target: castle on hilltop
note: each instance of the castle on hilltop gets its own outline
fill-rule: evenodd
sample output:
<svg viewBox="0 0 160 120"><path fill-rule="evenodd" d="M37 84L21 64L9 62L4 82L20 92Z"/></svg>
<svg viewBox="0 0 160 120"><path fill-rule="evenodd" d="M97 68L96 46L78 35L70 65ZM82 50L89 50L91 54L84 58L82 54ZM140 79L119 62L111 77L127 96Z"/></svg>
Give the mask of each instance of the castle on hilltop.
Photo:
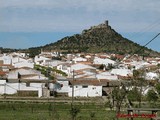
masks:
<svg viewBox="0 0 160 120"><path fill-rule="evenodd" d="M108 25L108 21L107 19L104 23L107 27Z"/></svg>
<svg viewBox="0 0 160 120"><path fill-rule="evenodd" d="M98 28L104 28L108 27L111 28L109 25L109 24L108 20L105 20L104 23L102 23L96 26L92 26L91 29Z"/></svg>
<svg viewBox="0 0 160 120"><path fill-rule="evenodd" d="M109 21L107 20L105 20L104 23L102 23L96 26L91 26L89 30L90 30L98 28L106 28L111 30L111 26L109 26ZM83 35L86 31L87 33L87 30L83 30L82 33Z"/></svg>

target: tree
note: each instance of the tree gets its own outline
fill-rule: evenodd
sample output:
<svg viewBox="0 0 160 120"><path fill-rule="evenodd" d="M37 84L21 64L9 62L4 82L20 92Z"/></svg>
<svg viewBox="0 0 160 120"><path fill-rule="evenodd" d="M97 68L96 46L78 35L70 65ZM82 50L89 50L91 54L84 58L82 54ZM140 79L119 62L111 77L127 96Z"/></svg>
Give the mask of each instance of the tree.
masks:
<svg viewBox="0 0 160 120"><path fill-rule="evenodd" d="M80 111L80 109L76 107L72 107L70 111L71 117L72 115L72 120L75 120L76 118L76 117Z"/></svg>
<svg viewBox="0 0 160 120"><path fill-rule="evenodd" d="M116 115L120 113L121 108L123 100L126 98L127 92L126 88L121 82L121 86L115 87L113 91L112 90L112 95L113 101L117 102L116 103Z"/></svg>
<svg viewBox="0 0 160 120"><path fill-rule="evenodd" d="M155 88L159 95L160 95L160 83L156 84Z"/></svg>
<svg viewBox="0 0 160 120"><path fill-rule="evenodd" d="M137 87L134 87L133 89L128 92L128 96L127 96L130 101L140 101L140 98L141 94Z"/></svg>
<svg viewBox="0 0 160 120"><path fill-rule="evenodd" d="M147 94L147 99L149 102L153 102L155 105L155 103L158 99L158 96L156 92L152 89L148 91Z"/></svg>
<svg viewBox="0 0 160 120"><path fill-rule="evenodd" d="M142 95L142 86L144 86L146 82L145 79L145 70L143 69L139 70L133 70L133 82L132 80L133 85L140 88L139 90L140 94L138 101L139 99L139 107L141 107Z"/></svg>

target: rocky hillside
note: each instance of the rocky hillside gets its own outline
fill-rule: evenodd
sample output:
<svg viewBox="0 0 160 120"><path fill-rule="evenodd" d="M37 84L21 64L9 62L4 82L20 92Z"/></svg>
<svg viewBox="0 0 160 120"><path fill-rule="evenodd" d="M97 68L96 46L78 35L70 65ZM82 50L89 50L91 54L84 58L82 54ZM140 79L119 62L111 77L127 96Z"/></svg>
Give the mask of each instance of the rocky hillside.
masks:
<svg viewBox="0 0 160 120"><path fill-rule="evenodd" d="M76 34L72 36L68 37L66 37L54 43L49 44L39 48L43 48L43 50L59 50L67 52L89 52L93 53L104 52L112 53L127 54L125 53L133 54L137 52L137 54L150 55L158 55L158 53L149 49L145 47L143 47L123 37L119 34L113 29L108 25L108 21L106 21L106 22L96 26L94 26L89 29L83 30L81 34Z"/></svg>
<svg viewBox="0 0 160 120"><path fill-rule="evenodd" d="M57 41L57 42L45 45L46 46L35 47L23 50L9 49L10 48L6 49L0 48L0 52L8 52L19 51L28 52L30 53L30 57L34 57L36 55L40 53L41 49L42 49L45 51L59 51L68 53L79 52L99 53L100 52L112 53L125 54L138 54L146 56L159 56L160 54L160 53L157 52L152 50L145 47L143 47L123 37L108 25L108 21L104 21L106 22L96 26L93 26L89 29L83 30L81 34L76 34L72 36L66 37L62 39Z"/></svg>

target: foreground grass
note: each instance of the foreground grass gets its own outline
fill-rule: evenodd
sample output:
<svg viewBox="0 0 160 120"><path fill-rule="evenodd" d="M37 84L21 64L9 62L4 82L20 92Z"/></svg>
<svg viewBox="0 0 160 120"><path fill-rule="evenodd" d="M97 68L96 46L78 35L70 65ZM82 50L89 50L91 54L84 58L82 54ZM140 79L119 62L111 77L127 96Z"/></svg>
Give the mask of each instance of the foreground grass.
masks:
<svg viewBox="0 0 160 120"><path fill-rule="evenodd" d="M71 120L71 105L67 103L26 103L8 102L1 102L0 105L0 120ZM79 111L76 118L77 118L77 120L87 120L94 118L94 120L107 120L107 117L108 118L111 118L114 114L114 112L112 112L107 115L107 111L106 111L104 106L103 105L85 104L80 104L80 103L73 106L80 110Z"/></svg>
<svg viewBox="0 0 160 120"><path fill-rule="evenodd" d="M0 120L70 120L72 119L71 114L71 105L68 103L46 103L20 102L0 102ZM77 103L73 105L80 111L77 113L76 120L114 120L116 113L115 115L115 111L111 111L108 107L107 109L105 105L101 104L100 105L92 103L88 103L80 104L82 103ZM146 120L146 117L145 119L141 118L137 118L134 120ZM122 120L127 120L123 118L121 118L119 119Z"/></svg>

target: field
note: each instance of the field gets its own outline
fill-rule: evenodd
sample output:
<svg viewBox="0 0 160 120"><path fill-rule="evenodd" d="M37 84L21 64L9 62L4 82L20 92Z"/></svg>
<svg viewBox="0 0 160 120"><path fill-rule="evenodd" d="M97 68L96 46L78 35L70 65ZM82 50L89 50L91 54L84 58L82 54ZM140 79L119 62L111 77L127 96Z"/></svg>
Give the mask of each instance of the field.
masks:
<svg viewBox="0 0 160 120"><path fill-rule="evenodd" d="M1 101L0 104L0 120L72 120L72 115L74 115L70 113L74 113L76 120L114 120L116 113L115 115L115 111L111 111L106 104L84 103L74 103L74 111L71 112L71 105L70 103L58 102L49 102L51 103L45 102L28 102L12 101L7 102ZM134 120L146 120L146 117L145 119L141 118L137 118ZM122 118L118 120L127 120L126 119Z"/></svg>
<svg viewBox="0 0 160 120"><path fill-rule="evenodd" d="M28 103L22 102L1 102L0 105L0 120L68 120L72 119L71 110L71 105L67 103L34 103L26 102ZM112 116L113 114L112 112L107 115L107 111L106 111L104 106L100 105L88 104L78 104L73 106L77 108L78 110L76 119L81 120L88 119L88 120L93 118L99 120L107 120L107 117Z"/></svg>

